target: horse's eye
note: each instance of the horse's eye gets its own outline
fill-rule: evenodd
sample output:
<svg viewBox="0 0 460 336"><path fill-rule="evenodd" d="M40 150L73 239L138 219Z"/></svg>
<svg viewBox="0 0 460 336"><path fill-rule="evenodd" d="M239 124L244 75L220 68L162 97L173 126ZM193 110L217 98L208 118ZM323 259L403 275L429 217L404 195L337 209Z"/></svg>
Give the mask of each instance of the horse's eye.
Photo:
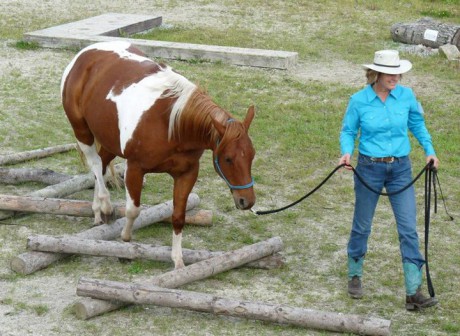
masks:
<svg viewBox="0 0 460 336"><path fill-rule="evenodd" d="M225 157L225 162L228 164L232 164L232 159L229 157Z"/></svg>

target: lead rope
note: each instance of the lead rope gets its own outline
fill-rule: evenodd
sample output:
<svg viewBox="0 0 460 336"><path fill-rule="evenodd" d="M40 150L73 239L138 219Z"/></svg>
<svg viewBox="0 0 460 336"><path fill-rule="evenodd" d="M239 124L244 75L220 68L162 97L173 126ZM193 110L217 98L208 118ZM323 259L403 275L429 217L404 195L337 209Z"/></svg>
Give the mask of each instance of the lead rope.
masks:
<svg viewBox="0 0 460 336"><path fill-rule="evenodd" d="M447 210L445 199L443 195L437 171L433 166L433 160L431 160L409 184L397 191L389 193L377 191L368 185L358 173L352 165L351 167L353 172L362 184L371 191L382 196L391 196L403 192L416 182L420 178L423 173L425 173L425 241L424 245L425 249L425 264L427 284L430 297L434 297L435 293L429 270L428 259L429 233L431 202L431 187L433 184L434 198L434 212L437 213L437 194L436 183L438 184L444 206L446 213L450 218L450 221L454 219ZM324 185L338 170L347 164L341 164L331 171L327 177L317 186L298 200L278 209L262 211L252 211L257 215L263 215L275 213L285 210L299 203L314 193Z"/></svg>

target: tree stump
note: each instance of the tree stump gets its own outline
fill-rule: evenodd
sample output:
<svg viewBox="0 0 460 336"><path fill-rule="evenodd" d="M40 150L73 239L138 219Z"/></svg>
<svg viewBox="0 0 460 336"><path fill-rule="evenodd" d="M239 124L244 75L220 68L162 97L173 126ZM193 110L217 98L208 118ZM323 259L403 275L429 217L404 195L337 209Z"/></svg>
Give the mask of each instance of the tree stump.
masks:
<svg viewBox="0 0 460 336"><path fill-rule="evenodd" d="M438 48L443 45L450 44L457 46L460 50L460 25L453 25L437 22L430 18L423 18L413 23L396 23L390 29L392 38L394 41L408 44L423 45L434 48Z"/></svg>

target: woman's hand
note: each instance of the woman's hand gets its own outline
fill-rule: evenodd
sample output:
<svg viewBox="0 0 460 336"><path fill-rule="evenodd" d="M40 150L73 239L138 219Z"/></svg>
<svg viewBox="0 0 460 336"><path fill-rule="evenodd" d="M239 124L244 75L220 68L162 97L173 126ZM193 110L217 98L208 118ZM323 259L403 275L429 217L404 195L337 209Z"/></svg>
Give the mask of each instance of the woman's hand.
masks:
<svg viewBox="0 0 460 336"><path fill-rule="evenodd" d="M339 165L345 164L344 168L348 170L352 170L351 163L351 155L347 153L342 156L339 161Z"/></svg>
<svg viewBox="0 0 460 336"><path fill-rule="evenodd" d="M439 164L439 160L436 156L432 155L430 155L426 157L426 161L427 165L432 159L433 161L432 167L436 169L438 169Z"/></svg>

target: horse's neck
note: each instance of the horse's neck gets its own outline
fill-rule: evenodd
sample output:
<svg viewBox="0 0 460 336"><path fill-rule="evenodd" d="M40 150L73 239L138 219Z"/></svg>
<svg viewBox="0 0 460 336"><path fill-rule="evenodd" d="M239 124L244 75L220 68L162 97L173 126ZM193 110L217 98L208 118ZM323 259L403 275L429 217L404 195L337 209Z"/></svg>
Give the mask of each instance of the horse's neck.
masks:
<svg viewBox="0 0 460 336"><path fill-rule="evenodd" d="M186 141L200 144L207 149L214 149L219 138L219 136L213 124L212 119L214 119L221 123L225 123L229 119L230 115L211 100L209 96L201 92L199 92L194 96L184 110L179 123L180 135L181 138Z"/></svg>

